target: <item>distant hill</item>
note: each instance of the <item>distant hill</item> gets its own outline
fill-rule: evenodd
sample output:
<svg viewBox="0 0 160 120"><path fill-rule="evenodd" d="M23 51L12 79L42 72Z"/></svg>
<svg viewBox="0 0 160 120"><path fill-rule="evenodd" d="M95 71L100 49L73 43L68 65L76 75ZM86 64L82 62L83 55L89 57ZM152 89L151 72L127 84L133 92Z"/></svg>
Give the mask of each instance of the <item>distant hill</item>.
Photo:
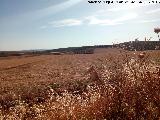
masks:
<svg viewBox="0 0 160 120"><path fill-rule="evenodd" d="M13 51L0 51L0 57L14 56L31 55L35 55L48 54L52 54L59 55L63 53L64 54L93 54L95 49L98 48L121 48L127 50L133 51L135 50L139 51L148 50L160 50L160 41L129 41L131 42L126 42L118 44L110 45L100 45L90 46L74 47L63 48L47 50L43 49L31 50Z"/></svg>

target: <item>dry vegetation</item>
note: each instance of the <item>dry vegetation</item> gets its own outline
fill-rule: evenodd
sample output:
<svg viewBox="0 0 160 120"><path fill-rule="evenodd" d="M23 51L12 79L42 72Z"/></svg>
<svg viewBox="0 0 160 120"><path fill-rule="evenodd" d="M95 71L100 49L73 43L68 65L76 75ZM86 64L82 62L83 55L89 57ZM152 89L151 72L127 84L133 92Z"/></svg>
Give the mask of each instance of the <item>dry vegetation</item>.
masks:
<svg viewBox="0 0 160 120"><path fill-rule="evenodd" d="M25 58L21 57L20 58L0 59L0 120L28 120L32 119L41 120L94 120L92 119L101 120L159 120L160 118L160 51L145 51L145 53L135 52L130 52L122 50L113 49L101 50L95 50L95 54L83 55L45 55Z"/></svg>

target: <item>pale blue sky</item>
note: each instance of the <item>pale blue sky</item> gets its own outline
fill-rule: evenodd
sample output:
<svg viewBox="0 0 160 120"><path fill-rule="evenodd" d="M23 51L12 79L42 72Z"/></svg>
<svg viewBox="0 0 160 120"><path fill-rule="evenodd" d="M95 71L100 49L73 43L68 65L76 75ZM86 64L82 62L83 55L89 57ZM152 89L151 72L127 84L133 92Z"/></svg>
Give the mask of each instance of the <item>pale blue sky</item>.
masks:
<svg viewBox="0 0 160 120"><path fill-rule="evenodd" d="M49 49L66 47L79 46L91 45L110 44L114 43L134 40L134 39L139 37L139 40L144 40L144 36L148 38L153 37L152 40L158 40L156 34L152 31L156 27L160 27L160 3L156 4L147 4L149 1L145 0L143 4L115 4L110 5L104 4L90 4L85 0L0 0L0 50L16 50L39 49Z"/></svg>

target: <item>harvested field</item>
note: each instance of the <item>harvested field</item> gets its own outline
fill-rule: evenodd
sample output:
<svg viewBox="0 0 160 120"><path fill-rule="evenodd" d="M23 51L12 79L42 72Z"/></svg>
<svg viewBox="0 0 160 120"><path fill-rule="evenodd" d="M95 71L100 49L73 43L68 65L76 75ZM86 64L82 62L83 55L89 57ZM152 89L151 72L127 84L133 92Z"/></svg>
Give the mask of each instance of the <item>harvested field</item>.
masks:
<svg viewBox="0 0 160 120"><path fill-rule="evenodd" d="M94 54L65 55L46 55L26 57L13 57L2 59L0 57L0 119L9 120L11 119L16 120L32 119L53 120L73 120L86 119L84 120L101 119L114 120L121 119L125 120L132 119L138 119L136 120L146 119L150 120L153 119L157 120L160 119L160 51L145 51L145 53L141 52L126 51L119 49L113 49L96 49ZM137 57L141 53L145 55L141 58Z"/></svg>

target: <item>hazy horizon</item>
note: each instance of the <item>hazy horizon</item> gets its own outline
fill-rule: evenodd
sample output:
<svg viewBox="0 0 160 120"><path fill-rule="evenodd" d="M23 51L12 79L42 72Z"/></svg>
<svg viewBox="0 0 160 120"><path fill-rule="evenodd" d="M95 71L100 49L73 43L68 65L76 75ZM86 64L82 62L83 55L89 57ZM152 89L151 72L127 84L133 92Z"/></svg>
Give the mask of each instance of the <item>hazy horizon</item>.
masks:
<svg viewBox="0 0 160 120"><path fill-rule="evenodd" d="M87 0L33 0L1 0L0 3L0 51L28 50L37 49L54 49L59 48L74 47L94 45L109 45L113 43L120 43L126 41L134 41L137 37L141 42L145 37L148 38L152 37L151 41L158 41L157 34L154 33L154 27L160 27L160 3L154 4L143 4L145 3L137 4L133 4L129 3L125 4L89 4ZM141 0L147 2L149 0Z"/></svg>

